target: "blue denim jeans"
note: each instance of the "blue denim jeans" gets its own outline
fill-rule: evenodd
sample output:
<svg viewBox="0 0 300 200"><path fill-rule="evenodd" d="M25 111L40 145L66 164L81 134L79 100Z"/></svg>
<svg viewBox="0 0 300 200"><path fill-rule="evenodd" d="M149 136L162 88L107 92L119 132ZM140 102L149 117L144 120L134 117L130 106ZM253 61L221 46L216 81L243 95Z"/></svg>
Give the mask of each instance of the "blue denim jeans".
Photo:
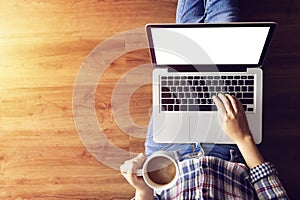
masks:
<svg viewBox="0 0 300 200"><path fill-rule="evenodd" d="M178 0L178 3L176 15L176 23L213 23L228 22L232 22L239 21L240 19L239 13L238 0Z"/></svg>
<svg viewBox="0 0 300 200"><path fill-rule="evenodd" d="M239 20L239 15L238 0L179 0L177 9L176 18L176 23L204 23L227 22L233 22ZM145 145L145 151L146 157L157 151L162 150L170 152L175 153L179 160L201 156L213 156L229 161L245 163L244 162L243 158L237 146L235 145L206 144L195 143L191 144L184 144L162 143L155 143L153 140L153 119L151 118L149 126L146 140Z"/></svg>

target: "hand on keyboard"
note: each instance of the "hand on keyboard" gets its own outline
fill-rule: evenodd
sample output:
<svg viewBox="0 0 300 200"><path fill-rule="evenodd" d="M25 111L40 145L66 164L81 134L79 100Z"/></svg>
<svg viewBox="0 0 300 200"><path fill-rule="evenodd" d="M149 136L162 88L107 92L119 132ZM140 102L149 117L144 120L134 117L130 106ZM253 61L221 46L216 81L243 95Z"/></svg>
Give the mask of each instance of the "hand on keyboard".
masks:
<svg viewBox="0 0 300 200"><path fill-rule="evenodd" d="M218 113L220 121L220 122L225 133L232 139L236 142L241 140L248 136L252 137L248 124L246 116L242 105L240 101L235 97L228 94L224 94L220 93L216 96L213 96L213 99L218 109Z"/></svg>

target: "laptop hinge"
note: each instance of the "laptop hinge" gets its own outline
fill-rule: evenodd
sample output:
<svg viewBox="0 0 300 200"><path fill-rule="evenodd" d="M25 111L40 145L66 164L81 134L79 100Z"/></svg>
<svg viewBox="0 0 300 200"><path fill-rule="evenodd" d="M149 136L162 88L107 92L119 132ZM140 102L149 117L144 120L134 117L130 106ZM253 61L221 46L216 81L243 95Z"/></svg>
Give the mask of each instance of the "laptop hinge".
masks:
<svg viewBox="0 0 300 200"><path fill-rule="evenodd" d="M245 72L247 71L247 67L243 66L168 66L168 72Z"/></svg>

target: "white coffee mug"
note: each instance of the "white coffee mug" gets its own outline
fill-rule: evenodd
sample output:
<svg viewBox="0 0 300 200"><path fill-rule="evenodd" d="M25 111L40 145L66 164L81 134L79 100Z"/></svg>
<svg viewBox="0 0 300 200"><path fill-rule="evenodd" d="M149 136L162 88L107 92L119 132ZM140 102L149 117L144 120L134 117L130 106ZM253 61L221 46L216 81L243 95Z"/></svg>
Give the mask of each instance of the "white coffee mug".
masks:
<svg viewBox="0 0 300 200"><path fill-rule="evenodd" d="M174 155L168 152L164 151L158 151L148 157L144 163L143 168L136 171L137 176L143 176L143 178L147 185L153 189L158 190L163 190L171 188L176 182L179 176L179 170L178 166L177 161Z"/></svg>

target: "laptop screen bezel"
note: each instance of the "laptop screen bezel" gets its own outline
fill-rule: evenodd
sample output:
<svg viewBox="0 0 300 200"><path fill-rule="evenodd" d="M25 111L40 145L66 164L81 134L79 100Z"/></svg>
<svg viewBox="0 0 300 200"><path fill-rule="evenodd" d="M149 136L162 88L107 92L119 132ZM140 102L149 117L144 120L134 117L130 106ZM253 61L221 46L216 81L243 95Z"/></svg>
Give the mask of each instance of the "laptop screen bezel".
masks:
<svg viewBox="0 0 300 200"><path fill-rule="evenodd" d="M187 71L192 70L199 67L200 68L202 67L209 68L209 65L158 65L156 61L155 53L152 35L151 29L154 28L210 28L221 27L219 28L226 27L268 27L270 28L259 60L258 64L242 64L244 63L238 64L219 64L213 65L221 68L229 70L227 71L235 70L241 67L246 68L261 67L264 61L269 47L272 39L273 34L277 25L277 22L231 22L229 23L196 23L174 24L148 24L144 27L146 27L146 32L151 56L151 60L154 67L169 67L177 71Z"/></svg>

